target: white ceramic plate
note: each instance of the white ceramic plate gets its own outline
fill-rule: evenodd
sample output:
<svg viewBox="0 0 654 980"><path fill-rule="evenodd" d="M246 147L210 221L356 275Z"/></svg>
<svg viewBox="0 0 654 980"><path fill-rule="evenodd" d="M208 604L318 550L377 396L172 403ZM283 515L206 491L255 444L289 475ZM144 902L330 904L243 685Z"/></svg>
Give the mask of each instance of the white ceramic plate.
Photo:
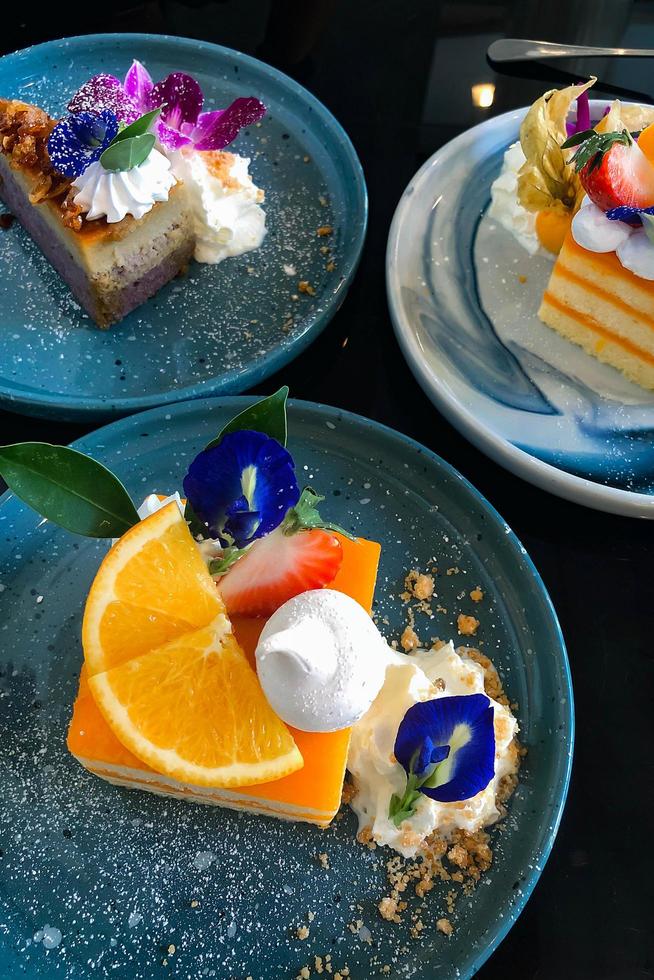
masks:
<svg viewBox="0 0 654 980"><path fill-rule="evenodd" d="M529 256L512 235L487 216L491 184L500 170L504 151L516 139L526 109L516 109L470 129L437 151L416 174L400 200L390 231L386 262L388 299L397 337L414 375L439 410L478 448L509 470L555 494L599 510L654 519L654 395L629 382L616 370L600 363L541 323L535 316L551 270L551 260L543 255ZM599 117L605 103L593 100L590 107Z"/></svg>

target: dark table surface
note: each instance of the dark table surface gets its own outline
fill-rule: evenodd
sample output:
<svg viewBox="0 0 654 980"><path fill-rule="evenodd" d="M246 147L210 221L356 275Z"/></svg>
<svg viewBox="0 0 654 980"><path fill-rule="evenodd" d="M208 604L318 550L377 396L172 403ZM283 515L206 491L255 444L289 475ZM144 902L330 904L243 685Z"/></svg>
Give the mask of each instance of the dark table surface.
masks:
<svg viewBox="0 0 654 980"><path fill-rule="evenodd" d="M185 35L209 40L256 55L298 79L329 107L350 134L364 167L370 198L370 225L359 271L346 301L324 334L296 361L256 391L266 393L287 382L296 397L328 403L374 418L415 438L456 466L497 508L523 542L542 575L558 612L569 651L576 697L577 737L572 785L555 849L522 916L479 975L484 978L629 980L654 976L653 878L654 734L654 656L652 650L652 524L591 511L555 498L499 468L470 445L438 414L411 376L395 341L385 299L384 257L388 228L398 199L414 172L436 148L488 115L530 102L544 89L542 83L496 77L485 64L485 50L491 41L504 35L596 44L654 47L654 2L623 0L534 0L461 2L430 0L299 0L202 2L119 0L110 4L54 4L45 9L13 3L2 15L0 53L63 35L110 31L139 31ZM86 427L0 414L0 441L39 440L67 443L87 431ZM654 95L654 74L649 61L587 64L577 71ZM474 107L469 92L476 82L495 82L495 100L489 110Z"/></svg>

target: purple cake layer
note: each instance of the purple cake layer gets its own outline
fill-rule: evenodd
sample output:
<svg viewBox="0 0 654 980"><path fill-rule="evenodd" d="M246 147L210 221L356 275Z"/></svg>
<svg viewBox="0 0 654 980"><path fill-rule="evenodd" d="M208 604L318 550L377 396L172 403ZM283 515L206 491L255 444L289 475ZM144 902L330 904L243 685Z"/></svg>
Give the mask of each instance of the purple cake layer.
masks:
<svg viewBox="0 0 654 980"><path fill-rule="evenodd" d="M156 293L160 288L181 272L191 260L194 249L194 241L186 239L174 252L167 248L166 235L162 236L162 260L157 265L149 267L141 278L128 280L124 286L120 286L120 274L125 271L118 268L115 283L108 289L100 289L91 282L83 269L53 234L41 211L48 204L32 205L26 197L22 187L11 175L11 171L5 171L0 177L0 197L36 243L54 268L67 285L80 304L100 327L107 327L121 320L130 312ZM180 225L174 225L170 230L175 231Z"/></svg>

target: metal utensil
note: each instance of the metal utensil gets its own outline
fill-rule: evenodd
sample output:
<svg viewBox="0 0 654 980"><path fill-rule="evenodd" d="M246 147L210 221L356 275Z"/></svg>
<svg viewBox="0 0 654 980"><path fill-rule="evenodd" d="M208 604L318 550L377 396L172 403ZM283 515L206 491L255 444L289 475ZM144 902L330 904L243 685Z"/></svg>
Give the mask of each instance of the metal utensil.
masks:
<svg viewBox="0 0 654 980"><path fill-rule="evenodd" d="M500 74L543 80L572 82L579 81L579 74L573 74L557 66L541 63L549 60L587 58L609 58L622 57L639 58L654 57L654 49L617 48L557 43L535 40L512 38L504 38L492 42L487 49L487 61L491 68ZM598 88L607 93L643 102L652 102L652 95L599 81Z"/></svg>

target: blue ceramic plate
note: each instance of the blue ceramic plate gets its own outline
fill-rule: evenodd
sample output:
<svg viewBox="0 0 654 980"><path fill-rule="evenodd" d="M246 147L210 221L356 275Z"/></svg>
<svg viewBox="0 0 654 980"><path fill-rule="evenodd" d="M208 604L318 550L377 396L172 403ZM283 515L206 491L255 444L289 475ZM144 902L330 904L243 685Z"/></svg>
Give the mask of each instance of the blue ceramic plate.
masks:
<svg viewBox="0 0 654 980"><path fill-rule="evenodd" d="M474 610L481 622L478 637L501 671L510 697L518 701L521 737L530 750L503 832L493 833L495 861L483 884L470 898L460 897L453 920L457 930L449 939L434 930L435 919L444 913L445 885L427 895L424 938L409 939L408 923L396 926L380 920L376 905L388 890L384 867L392 852L368 850L354 842L355 820L350 811L327 831L170 800L110 786L87 773L68 755L64 742L81 660L79 634L85 595L107 544L73 537L46 524L8 493L0 504L0 684L2 767L0 914L0 977L53 977L94 976L148 978L170 972L179 977L293 978L314 955L332 954L334 969L348 963L353 977L369 977L389 963L392 977L467 978L487 958L518 916L538 878L553 843L565 799L572 757L573 707L569 670L558 622L540 578L519 542L497 513L458 473L418 444L375 423L330 408L297 401L289 410L290 444L300 474L326 494L326 515L384 544L375 605L389 637L400 632L407 614L398 599L405 570L438 562L437 592L445 611L417 626L424 636L456 637L456 613L473 609L467 593L479 583L486 597ZM113 424L74 444L105 462L122 477L134 497L178 487L189 460L247 400L234 397L193 402L151 411ZM308 912L315 913L307 941L296 940L295 927L308 921ZM331 868L323 871L315 857L327 851ZM348 926L359 919L366 929L353 933Z"/></svg>
<svg viewBox="0 0 654 980"><path fill-rule="evenodd" d="M600 363L541 323L536 315L552 266L552 259L539 255L532 257L486 213L492 182L500 171L504 150L517 139L525 108L493 118L469 130L436 152L414 177L400 201L392 224L387 251L387 293L398 339L415 376L439 410L480 449L518 475L558 495L606 511L654 518L654 395L626 380L618 371ZM590 103L600 114L604 103Z"/></svg>
<svg viewBox="0 0 654 980"><path fill-rule="evenodd" d="M175 280L108 332L98 330L78 306L69 291L19 225L0 233L0 404L13 411L68 420L105 418L188 398L244 390L277 371L305 349L330 320L344 298L358 262L367 222L367 195L361 167L347 135L326 108L296 82L255 59L209 43L173 37L123 34L78 37L46 43L0 58L0 95L35 102L58 116L77 87L94 73L108 72L122 77L134 57L144 62L156 80L177 69L196 76L205 94L207 107L223 106L240 95L257 95L269 108L261 124L239 134L233 150L252 159L251 170L256 183L265 189L268 233L261 249L213 266L192 263L187 277ZM293 299L299 280L309 280L317 293ZM329 240L315 236L317 227L331 224L335 231ZM319 251L328 241L336 269L326 271L327 257Z"/></svg>

